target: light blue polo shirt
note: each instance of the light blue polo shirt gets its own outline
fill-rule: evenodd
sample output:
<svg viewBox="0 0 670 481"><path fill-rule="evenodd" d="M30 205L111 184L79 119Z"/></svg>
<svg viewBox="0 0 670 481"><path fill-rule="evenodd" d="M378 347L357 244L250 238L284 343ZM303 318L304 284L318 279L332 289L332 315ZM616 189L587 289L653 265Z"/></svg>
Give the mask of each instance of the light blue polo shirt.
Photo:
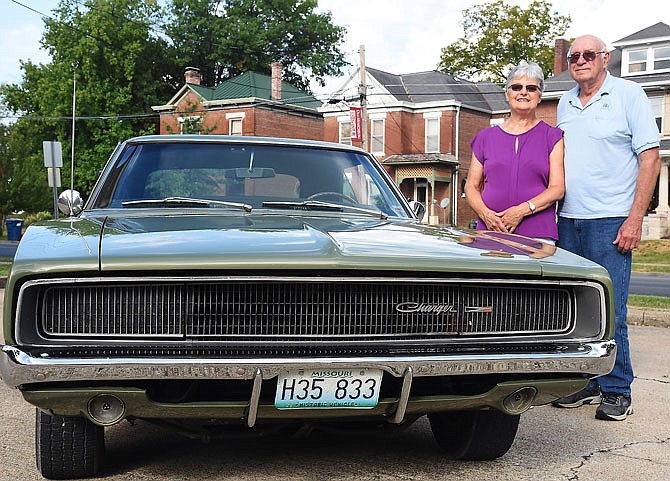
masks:
<svg viewBox="0 0 670 481"><path fill-rule="evenodd" d="M557 126L564 131L565 155L565 196L559 207L559 215L567 218L588 219L612 217L627 217L632 206L639 167L637 154L660 145L660 135L652 112L651 105L643 89L637 83L612 76L608 71L606 80L594 97L583 107L578 97L579 85L566 93L559 101L557 113Z"/></svg>

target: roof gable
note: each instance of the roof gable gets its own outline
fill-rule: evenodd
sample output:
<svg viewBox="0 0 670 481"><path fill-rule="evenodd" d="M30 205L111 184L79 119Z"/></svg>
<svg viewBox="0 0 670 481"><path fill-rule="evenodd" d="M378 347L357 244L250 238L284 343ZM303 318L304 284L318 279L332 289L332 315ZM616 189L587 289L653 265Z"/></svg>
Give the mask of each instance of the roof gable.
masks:
<svg viewBox="0 0 670 481"><path fill-rule="evenodd" d="M612 44L615 46L622 44L631 44L639 42L643 43L648 40L654 39L655 40L661 40L663 39L670 40L670 26L662 22L657 23L657 24L650 26L616 41Z"/></svg>

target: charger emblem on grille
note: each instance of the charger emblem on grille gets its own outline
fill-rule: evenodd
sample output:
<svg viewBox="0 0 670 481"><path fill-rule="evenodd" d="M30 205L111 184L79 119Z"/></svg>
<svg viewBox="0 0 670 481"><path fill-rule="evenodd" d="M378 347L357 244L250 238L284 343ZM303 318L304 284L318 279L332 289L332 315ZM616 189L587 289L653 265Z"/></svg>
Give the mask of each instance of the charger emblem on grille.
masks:
<svg viewBox="0 0 670 481"><path fill-rule="evenodd" d="M437 315L442 314L457 313L457 309L452 304L432 304L413 302L406 302L395 305L396 311L403 313L422 313L435 314Z"/></svg>

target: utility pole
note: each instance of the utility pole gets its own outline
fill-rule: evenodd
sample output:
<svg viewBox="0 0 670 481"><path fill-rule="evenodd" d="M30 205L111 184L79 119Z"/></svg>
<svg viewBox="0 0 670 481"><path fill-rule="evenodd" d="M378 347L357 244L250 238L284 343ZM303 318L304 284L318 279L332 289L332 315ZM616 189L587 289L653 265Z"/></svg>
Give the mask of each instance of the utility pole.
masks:
<svg viewBox="0 0 670 481"><path fill-rule="evenodd" d="M365 60L365 46L361 45L359 50L360 56L360 83L358 88L358 92L360 96L361 114L361 127L362 141L361 146L364 150L369 151L368 140L368 123L366 101L367 86L366 85Z"/></svg>

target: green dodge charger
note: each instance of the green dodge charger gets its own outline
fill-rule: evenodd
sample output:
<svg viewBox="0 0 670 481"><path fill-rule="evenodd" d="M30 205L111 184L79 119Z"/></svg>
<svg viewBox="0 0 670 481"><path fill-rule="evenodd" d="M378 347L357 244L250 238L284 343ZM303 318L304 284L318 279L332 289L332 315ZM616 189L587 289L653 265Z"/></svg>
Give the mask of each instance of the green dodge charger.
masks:
<svg viewBox="0 0 670 481"><path fill-rule="evenodd" d="M435 439L449 458L479 460L501 457L512 447L521 413L582 389L590 378L610 372L614 362L612 285L604 268L546 243L511 234L422 225L423 205L407 201L374 156L354 147L328 143L266 138L173 135L137 137L124 142L114 152L85 204L76 191L63 191L58 202L66 217L30 225L20 242L5 291L1 377L36 408L36 462L42 476L54 479L86 478L104 470L104 429L127 420L144 419L206 438L299 428L303 425L352 428L382 424L403 426L427 414Z"/></svg>

